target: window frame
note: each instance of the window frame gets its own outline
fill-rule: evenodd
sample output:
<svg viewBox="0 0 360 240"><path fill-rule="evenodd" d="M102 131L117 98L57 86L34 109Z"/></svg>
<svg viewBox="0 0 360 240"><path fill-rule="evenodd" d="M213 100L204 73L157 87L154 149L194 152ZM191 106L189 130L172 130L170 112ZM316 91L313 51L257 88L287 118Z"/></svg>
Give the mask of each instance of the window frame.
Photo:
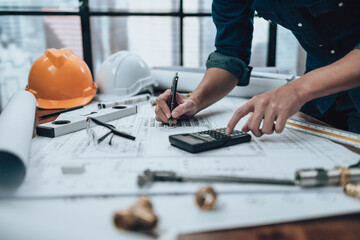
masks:
<svg viewBox="0 0 360 240"><path fill-rule="evenodd" d="M183 66L184 46L184 18L189 17L211 17L211 13L188 13L184 12L184 5L183 0L179 0L179 10L172 12L134 12L112 11L90 11L89 4L89 0L79 0L79 11L34 11L28 10L24 11L10 10L0 10L0 16L14 15L15 16L80 16L83 53L83 57L93 75L93 65L91 37L91 30L90 17L95 16L99 17L106 16L110 17L125 16L154 16L177 17L179 18L179 45L179 60L180 66ZM269 23L269 30L267 52L267 66L276 66L276 49L277 27L276 25Z"/></svg>

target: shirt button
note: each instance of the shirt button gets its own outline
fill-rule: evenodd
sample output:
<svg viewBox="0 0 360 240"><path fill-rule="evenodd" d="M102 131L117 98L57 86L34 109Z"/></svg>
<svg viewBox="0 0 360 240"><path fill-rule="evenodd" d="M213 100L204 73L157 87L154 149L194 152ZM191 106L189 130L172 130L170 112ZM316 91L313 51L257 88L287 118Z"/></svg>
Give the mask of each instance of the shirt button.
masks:
<svg viewBox="0 0 360 240"><path fill-rule="evenodd" d="M335 50L331 50L330 52L331 54L335 54Z"/></svg>
<svg viewBox="0 0 360 240"><path fill-rule="evenodd" d="M303 26L302 23L298 23L298 27L302 27Z"/></svg>
<svg viewBox="0 0 360 240"><path fill-rule="evenodd" d="M339 2L338 6L341 7L343 6L343 2Z"/></svg>
<svg viewBox="0 0 360 240"><path fill-rule="evenodd" d="M323 47L323 44L319 44L321 45L318 45L318 47Z"/></svg>

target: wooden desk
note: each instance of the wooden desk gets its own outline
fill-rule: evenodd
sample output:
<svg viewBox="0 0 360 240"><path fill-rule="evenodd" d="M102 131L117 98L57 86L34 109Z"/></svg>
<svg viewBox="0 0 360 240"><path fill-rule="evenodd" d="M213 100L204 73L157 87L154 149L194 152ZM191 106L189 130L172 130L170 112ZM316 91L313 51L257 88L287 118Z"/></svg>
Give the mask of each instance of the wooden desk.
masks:
<svg viewBox="0 0 360 240"><path fill-rule="evenodd" d="M340 216L309 220L287 223L263 226L259 227L244 228L193 234L181 235L178 240L236 240L240 239L251 240L255 239L264 240L303 240L307 239L326 240L337 239L356 240L360 239L360 213L348 215ZM36 114L36 123L43 123L55 120L56 116L44 119L39 119L39 116L51 112L51 110L38 110ZM301 115L303 117L307 117L307 120L318 123L321 123L317 120L307 116ZM360 153L360 149L352 148L350 149L359 153ZM241 217L241 213L239 213L239 217Z"/></svg>
<svg viewBox="0 0 360 240"><path fill-rule="evenodd" d="M203 233L180 236L179 240L216 240L220 239L225 240L282 240L303 240L307 239L324 240L330 240L334 239L343 240L358 240L360 237L360 214L354 214L350 215L303 221L265 226L230 230Z"/></svg>

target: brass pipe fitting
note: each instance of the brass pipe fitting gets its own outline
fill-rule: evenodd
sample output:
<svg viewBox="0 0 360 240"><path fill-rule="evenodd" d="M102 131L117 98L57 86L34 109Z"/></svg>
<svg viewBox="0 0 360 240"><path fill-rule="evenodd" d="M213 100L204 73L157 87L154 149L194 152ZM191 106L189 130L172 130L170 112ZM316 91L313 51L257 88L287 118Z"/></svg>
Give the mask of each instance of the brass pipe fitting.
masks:
<svg viewBox="0 0 360 240"><path fill-rule="evenodd" d="M360 186L359 184L349 183L351 182L347 183L343 186L344 193L346 194L346 195L354 197L360 200Z"/></svg>
<svg viewBox="0 0 360 240"><path fill-rule="evenodd" d="M148 198L144 196L139 198L139 199L134 205L127 209L118 211L113 218L114 223L117 228L122 229L133 231L146 231L153 230L156 226L158 221L158 217L154 213L152 204Z"/></svg>
<svg viewBox="0 0 360 240"><path fill-rule="evenodd" d="M214 209L216 205L217 199L217 194L213 188L209 186L205 186L205 187L200 188L198 192L196 193L195 198L197 206L201 209L207 211Z"/></svg>

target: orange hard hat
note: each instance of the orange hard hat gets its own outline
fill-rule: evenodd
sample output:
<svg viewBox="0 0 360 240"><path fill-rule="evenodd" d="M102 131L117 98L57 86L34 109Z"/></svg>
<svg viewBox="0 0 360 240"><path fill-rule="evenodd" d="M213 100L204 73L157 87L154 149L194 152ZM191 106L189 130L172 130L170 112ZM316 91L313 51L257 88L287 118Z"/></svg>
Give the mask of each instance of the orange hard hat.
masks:
<svg viewBox="0 0 360 240"><path fill-rule="evenodd" d="M34 94L37 100L37 107L46 109L71 108L89 103L96 94L96 88L95 84L92 80L92 75L86 63L69 49L47 49L44 55L37 59L33 64L30 70L28 84L25 89Z"/></svg>

